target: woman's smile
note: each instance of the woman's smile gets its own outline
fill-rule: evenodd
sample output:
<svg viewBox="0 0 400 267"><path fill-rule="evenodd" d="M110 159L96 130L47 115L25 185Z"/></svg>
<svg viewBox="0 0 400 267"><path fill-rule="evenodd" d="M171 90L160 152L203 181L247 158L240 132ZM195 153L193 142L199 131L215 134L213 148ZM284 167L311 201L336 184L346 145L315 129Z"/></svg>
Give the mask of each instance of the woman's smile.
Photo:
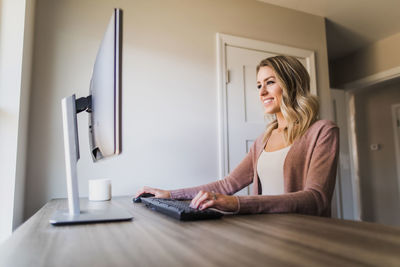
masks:
<svg viewBox="0 0 400 267"><path fill-rule="evenodd" d="M273 103L274 98L267 98L263 99L263 102L265 106Z"/></svg>

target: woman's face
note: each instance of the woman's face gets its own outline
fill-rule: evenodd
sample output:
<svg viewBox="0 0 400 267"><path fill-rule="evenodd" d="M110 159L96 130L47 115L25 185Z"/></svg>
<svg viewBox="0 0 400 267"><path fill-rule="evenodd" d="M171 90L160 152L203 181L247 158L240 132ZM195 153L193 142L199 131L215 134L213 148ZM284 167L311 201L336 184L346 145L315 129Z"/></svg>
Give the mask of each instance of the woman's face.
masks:
<svg viewBox="0 0 400 267"><path fill-rule="evenodd" d="M282 89L279 84L272 69L272 68L265 66L260 68L257 74L257 86L259 93L260 99L265 109L265 113L271 114L275 114L280 112L280 105L282 97Z"/></svg>

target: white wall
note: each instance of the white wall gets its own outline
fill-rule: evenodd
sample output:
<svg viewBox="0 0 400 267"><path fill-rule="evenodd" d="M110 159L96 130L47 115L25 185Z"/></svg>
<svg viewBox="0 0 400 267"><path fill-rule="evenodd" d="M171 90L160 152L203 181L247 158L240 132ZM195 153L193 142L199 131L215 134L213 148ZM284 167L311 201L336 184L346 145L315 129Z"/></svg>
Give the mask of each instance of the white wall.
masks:
<svg viewBox="0 0 400 267"><path fill-rule="evenodd" d="M51 198L66 196L60 99L75 92L79 96L87 95L91 72L98 47L113 7L121 7L124 11L123 98L123 155L97 164L92 164L88 150L87 118L86 114L79 114L78 125L80 132L81 159L77 166L81 196L87 195L87 180L95 178L112 178L114 195L131 195L144 184L164 188L175 188L200 184L216 180L218 173L218 120L216 62L216 33L218 32L287 45L316 51L318 90L323 118L332 118L324 22L323 18L250 0L205 0L201 1L157 0L108 1L48 0L38 0L36 12L34 63L30 117L29 151L27 168L26 215L30 215Z"/></svg>
<svg viewBox="0 0 400 267"><path fill-rule="evenodd" d="M28 111L31 67L31 55L33 35L32 35L34 11L34 1L16 0L2 0L0 3L0 25L1 29L0 36L0 148L1 148L0 159L0 241L4 240L23 220L24 202L25 167Z"/></svg>

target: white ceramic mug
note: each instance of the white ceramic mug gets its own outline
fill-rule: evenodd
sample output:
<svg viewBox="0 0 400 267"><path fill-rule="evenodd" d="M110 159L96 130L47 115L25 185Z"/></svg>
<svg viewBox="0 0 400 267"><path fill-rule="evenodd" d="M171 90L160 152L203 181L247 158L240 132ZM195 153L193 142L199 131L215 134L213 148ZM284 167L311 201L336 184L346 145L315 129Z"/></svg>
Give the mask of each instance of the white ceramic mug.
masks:
<svg viewBox="0 0 400 267"><path fill-rule="evenodd" d="M106 201L111 199L111 180L109 179L96 179L92 180L89 180L89 200L92 201Z"/></svg>

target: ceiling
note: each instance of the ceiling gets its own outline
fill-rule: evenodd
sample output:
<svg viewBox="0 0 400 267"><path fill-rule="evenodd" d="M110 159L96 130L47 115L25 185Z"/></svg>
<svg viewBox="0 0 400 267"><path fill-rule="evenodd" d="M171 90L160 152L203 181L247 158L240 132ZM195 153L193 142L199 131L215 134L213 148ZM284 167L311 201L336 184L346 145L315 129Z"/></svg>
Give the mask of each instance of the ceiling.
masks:
<svg viewBox="0 0 400 267"><path fill-rule="evenodd" d="M259 1L320 16L327 18L326 29L328 48L328 55L330 61L344 56L372 43L390 36L396 33L400 32L400 0L304 0L257 0Z"/></svg>

